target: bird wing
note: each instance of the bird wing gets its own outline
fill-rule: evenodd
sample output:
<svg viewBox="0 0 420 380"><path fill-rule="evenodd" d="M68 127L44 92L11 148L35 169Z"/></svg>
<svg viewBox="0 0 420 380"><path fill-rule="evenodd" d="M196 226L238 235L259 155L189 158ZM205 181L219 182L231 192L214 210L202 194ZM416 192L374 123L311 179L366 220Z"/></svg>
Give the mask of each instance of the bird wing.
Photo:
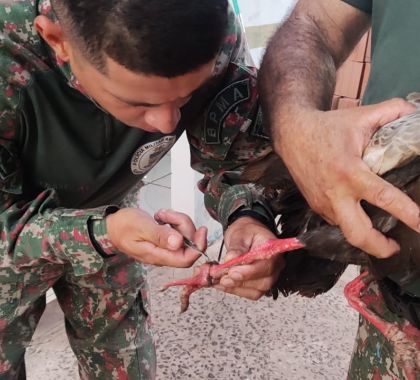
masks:
<svg viewBox="0 0 420 380"><path fill-rule="evenodd" d="M406 164L416 157L420 155L420 96L417 92L406 97L418 107L413 113L404 116L381 127L373 136L363 155L363 159L368 166L378 175L382 175L392 169Z"/></svg>

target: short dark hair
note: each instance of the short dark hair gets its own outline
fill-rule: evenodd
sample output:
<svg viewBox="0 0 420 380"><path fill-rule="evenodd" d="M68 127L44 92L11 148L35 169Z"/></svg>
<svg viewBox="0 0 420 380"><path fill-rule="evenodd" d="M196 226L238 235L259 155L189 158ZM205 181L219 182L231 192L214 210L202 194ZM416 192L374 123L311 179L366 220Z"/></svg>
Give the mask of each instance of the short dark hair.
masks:
<svg viewBox="0 0 420 380"><path fill-rule="evenodd" d="M60 23L86 59L104 73L106 69L105 58L108 56L131 71L141 73L166 77L172 77L186 74L211 61L217 54L221 46L226 32L228 15L228 0L63 0L53 0L52 4Z"/></svg>

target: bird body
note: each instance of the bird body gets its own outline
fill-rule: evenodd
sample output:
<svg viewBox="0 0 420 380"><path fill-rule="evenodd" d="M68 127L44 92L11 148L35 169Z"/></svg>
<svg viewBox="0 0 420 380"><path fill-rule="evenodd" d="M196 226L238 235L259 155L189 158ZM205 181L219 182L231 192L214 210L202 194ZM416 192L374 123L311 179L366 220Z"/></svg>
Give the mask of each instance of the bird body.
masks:
<svg viewBox="0 0 420 380"><path fill-rule="evenodd" d="M414 112L404 116L380 128L373 136L363 154L363 159L373 172L379 175L382 175L391 170L399 167L420 155L420 93L412 93L407 96L407 100L414 104L417 108Z"/></svg>
<svg viewBox="0 0 420 380"><path fill-rule="evenodd" d="M350 305L372 324L384 335L393 348L395 361L402 369L408 379L414 379L420 371L420 314L415 311L420 303L420 298L410 294L410 287L420 281L420 234L411 229L383 210L362 201L362 206L372 221L374 227L400 244L400 253L388 259L377 259L350 245L337 227L330 225L312 211L292 180L290 175L279 157L273 153L246 168L242 175L243 180L253 182L261 186L275 213L281 215L282 229L281 237L297 236L306 247L286 254L286 266L279 278L276 287L285 295L296 293L310 298L327 291L336 283L348 264L358 264L369 269L345 287L345 295ZM381 127L373 136L363 154L363 159L373 172L404 192L420 205L420 93L408 95L408 100L418 107L415 111ZM388 322L375 312L375 302L385 303L393 312L403 318L401 324ZM383 293L373 295L370 291L369 286L375 280Z"/></svg>
<svg viewBox="0 0 420 380"><path fill-rule="evenodd" d="M170 286L185 285L181 297L182 312L188 307L190 294L201 288L214 285L213 278L216 271L225 271L228 267L265 259L285 252L286 266L279 277L276 288L285 295L296 293L310 298L327 291L336 283L348 264L358 264L369 269L346 286L345 291L349 304L386 336L393 348L396 362L403 370L408 379L414 379L416 373L420 373L420 326L415 327L411 324L412 318L403 319L402 325L386 321L376 314L371 305L381 298L380 294L373 297L368 291L369 282L391 276L398 279L399 295L409 294L408 289L413 282L420 281L420 234L411 229L383 210L364 202L362 204L374 227L400 244L401 252L388 259L376 259L348 243L338 227L330 225L312 210L300 192L280 157L273 152L261 159L248 164L241 177L245 183L254 183L260 187L275 215L281 215L281 226L280 239L270 242L268 246L260 246L255 252L251 251L232 261L221 264L213 263L205 263L199 268L196 276L167 284L165 288ZM420 205L420 107L414 112L384 126L375 133L363 154L363 160L371 169L385 180L403 191ZM420 102L420 94L410 94L408 100L419 106ZM415 319L420 320L420 313ZM289 247L289 241L294 242Z"/></svg>
<svg viewBox="0 0 420 380"><path fill-rule="evenodd" d="M241 178L245 181L254 182L261 187L275 214L281 215L282 232L281 237L297 236L305 244L305 248L287 254L287 265L278 282L279 290L285 294L296 293L306 296L313 297L330 289L336 282L348 264L356 264L370 267L376 279L395 273L400 274L400 285L404 288L420 277L420 235L382 210L362 201L363 207L371 219L374 227L400 243L401 253L388 259L377 259L354 247L347 242L338 227L331 226L312 210L299 191L287 169L279 156L273 152L257 162L251 163L244 171ZM384 126L375 133L363 154L363 160L373 171L395 186L408 194L415 202L420 203L420 108L418 107L414 112ZM416 106L420 105L420 94L414 93L407 98Z"/></svg>
<svg viewBox="0 0 420 380"><path fill-rule="evenodd" d="M401 247L401 253L391 258L378 260L348 243L338 227L330 225L312 210L300 192L280 157L272 152L260 160L250 163L241 175L242 181L259 185L275 215L281 215L282 224L280 237L284 239L298 237L299 244L303 242L304 248L295 247L293 251L285 253L287 264L278 281L277 288L285 295L297 293L310 298L329 290L336 283L348 264L356 264L369 267L373 275L378 279L391 274L400 274L402 289L420 276L420 235L406 226L384 211L366 203L363 205L375 228L398 241ZM384 126L375 133L364 152L363 159L375 173L380 174L387 181L404 191L416 202L420 204L420 107L416 111ZM167 286L187 285L187 289L181 305L187 305L190 294L202 287L213 286L208 274L219 266L210 266L206 263L198 271L196 277L167 284ZM409 100L415 104L420 106L420 94L409 95ZM270 258L271 252L259 255L258 259ZM250 252L243 255L256 260L255 256ZM240 265L240 262L228 262L227 266Z"/></svg>

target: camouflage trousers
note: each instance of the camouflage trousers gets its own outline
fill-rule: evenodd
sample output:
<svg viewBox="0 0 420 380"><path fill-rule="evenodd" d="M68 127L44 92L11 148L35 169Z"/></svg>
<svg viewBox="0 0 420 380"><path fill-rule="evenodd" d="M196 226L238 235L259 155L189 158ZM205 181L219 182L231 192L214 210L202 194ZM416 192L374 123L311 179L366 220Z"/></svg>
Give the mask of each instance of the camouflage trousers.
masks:
<svg viewBox="0 0 420 380"><path fill-rule="evenodd" d="M348 374L348 380L394 380L399 379L416 380L420 380L420 372L414 368L408 376L407 373L396 361L396 353L394 347L388 339L374 326L364 318L360 316L358 331ZM404 334L404 326L408 325L407 321L399 317L393 313L386 307L376 282L372 282L368 287L365 295L370 301L374 301L371 305L370 309L384 321L393 323L396 326L401 327L401 333ZM416 332L412 336L418 345L418 336ZM413 327L411 331L418 330Z"/></svg>
<svg viewBox="0 0 420 380"><path fill-rule="evenodd" d="M45 308L45 295L50 286L54 289L59 303L65 315L66 330L70 344L78 360L80 378L100 380L116 379L121 380L154 379L156 370L155 349L151 330L144 267L123 255L115 255L104 260L104 265L97 273L75 276L70 264L58 264L40 259L31 261L31 265L17 267L12 265L0 267L0 380L25 379L24 355L39 320Z"/></svg>

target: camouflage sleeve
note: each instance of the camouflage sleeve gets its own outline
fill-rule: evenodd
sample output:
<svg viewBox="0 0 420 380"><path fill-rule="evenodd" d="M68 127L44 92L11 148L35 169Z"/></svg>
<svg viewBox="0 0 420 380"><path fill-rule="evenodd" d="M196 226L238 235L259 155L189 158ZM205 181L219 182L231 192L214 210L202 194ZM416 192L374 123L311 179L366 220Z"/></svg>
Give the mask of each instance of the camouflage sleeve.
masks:
<svg viewBox="0 0 420 380"><path fill-rule="evenodd" d="M225 230L228 225L229 219L237 210L252 210L263 217L269 219L273 219L268 202L264 199L262 190L253 184L243 182L239 176L249 161L261 158L272 152L271 142L265 132L260 108L257 90L257 70L250 64L249 53L243 34L242 28L235 16L231 14L230 29L223 48L217 60L213 81L206 89L207 98L212 94L197 122L187 126L187 135L189 139L191 150L191 164L194 169L204 174L204 178L199 183L199 188L205 195L205 204L212 217L221 222Z"/></svg>
<svg viewBox="0 0 420 380"><path fill-rule="evenodd" d="M115 253L106 233L105 216L115 210L109 207L86 210L74 210L58 208L59 204L55 190L47 188L39 194L28 196L24 188L24 169L20 159L20 115L19 106L22 101L21 90L29 84L34 71L48 69L43 57L38 52L39 38L33 25L34 5L29 2L9 2L0 6L0 23L2 27L0 53L0 238L1 253L0 258L0 266L10 267L27 265L39 258L59 263L69 263L73 266L75 274L80 275L98 271L103 263L103 255Z"/></svg>
<svg viewBox="0 0 420 380"><path fill-rule="evenodd" d="M103 266L103 255L115 253L106 233L105 222L105 216L115 210L110 207L85 210L75 210L58 208L59 204L55 190L47 188L35 197L26 197L23 187L23 170L19 155L18 133L19 121L17 106L19 102L19 95L12 82L0 78L0 137L0 245L3 253L0 257L0 265L9 267L27 265L31 265L31 260L35 260L40 258L57 263L71 263L76 275L82 275L98 271ZM89 234L89 227L92 223L92 234Z"/></svg>
<svg viewBox="0 0 420 380"><path fill-rule="evenodd" d="M41 258L52 262L72 265L75 275L81 275L94 273L101 269L103 262L103 255L116 253L107 236L104 217L115 209L109 206L93 209L77 210L57 208L57 199L55 191L50 189L42 192L32 201L23 200L16 194L11 194L3 187L0 194L1 202L0 216L1 236L0 242L3 253L0 259L0 266L15 266L31 265L27 260ZM93 223L94 239L89 232L89 223Z"/></svg>

